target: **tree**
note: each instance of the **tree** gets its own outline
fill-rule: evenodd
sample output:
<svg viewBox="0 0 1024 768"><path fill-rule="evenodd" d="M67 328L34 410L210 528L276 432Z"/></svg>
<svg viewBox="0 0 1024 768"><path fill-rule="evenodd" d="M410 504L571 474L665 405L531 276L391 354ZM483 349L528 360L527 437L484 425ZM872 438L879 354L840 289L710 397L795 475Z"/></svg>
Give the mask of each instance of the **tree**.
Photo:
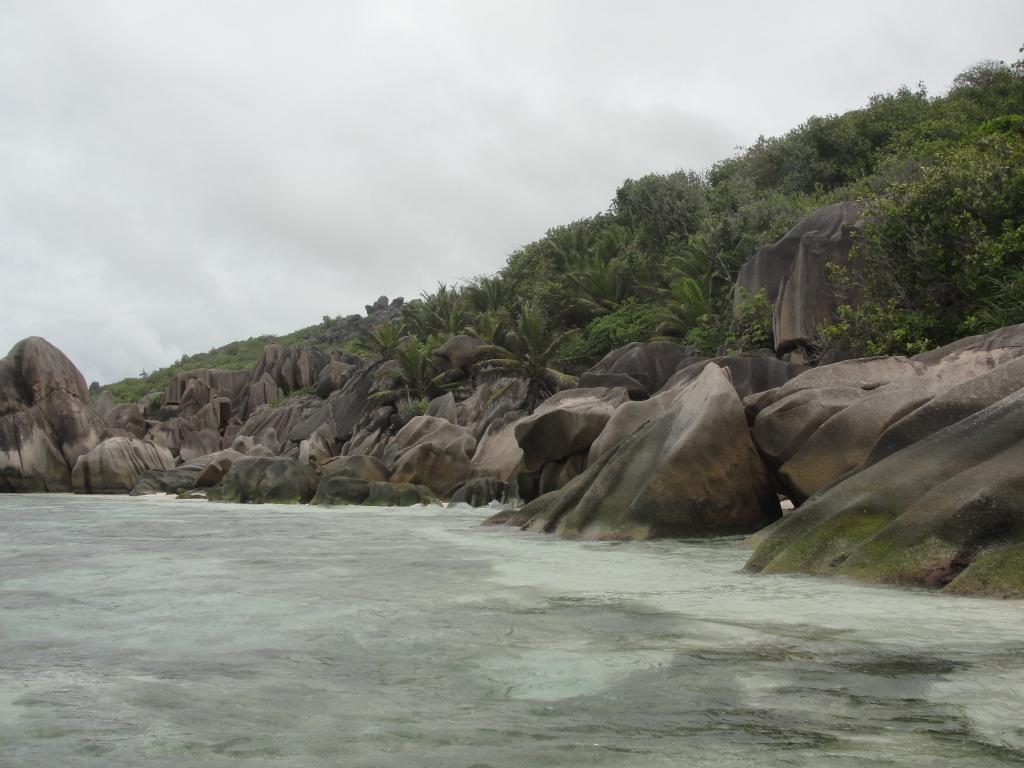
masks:
<svg viewBox="0 0 1024 768"><path fill-rule="evenodd" d="M492 344L481 347L477 354L476 368L481 371L491 371L524 378L528 381L527 398L527 407L531 412L542 401L563 387L575 384L575 378L553 367L559 362L558 353L563 342L576 332L572 331L551 335L547 332L543 316L532 304L522 307L515 329L507 333L505 345Z"/></svg>

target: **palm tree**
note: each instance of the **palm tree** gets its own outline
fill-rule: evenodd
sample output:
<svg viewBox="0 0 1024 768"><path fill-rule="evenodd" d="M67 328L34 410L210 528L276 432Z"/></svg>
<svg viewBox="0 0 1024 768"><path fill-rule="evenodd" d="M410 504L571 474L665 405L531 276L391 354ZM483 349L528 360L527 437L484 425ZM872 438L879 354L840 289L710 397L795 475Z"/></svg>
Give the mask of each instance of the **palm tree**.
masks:
<svg viewBox="0 0 1024 768"><path fill-rule="evenodd" d="M559 333L552 337L548 335L542 315L534 306L527 304L522 309L515 328L507 334L504 345L492 344L481 347L477 354L476 368L481 371L497 372L526 379L528 383L526 404L531 412L545 399L564 387L574 385L575 378L552 367L559 362L557 356L560 345L576 331Z"/></svg>
<svg viewBox="0 0 1024 768"><path fill-rule="evenodd" d="M563 290L569 303L591 316L604 314L617 308L628 295L630 286L629 267L624 257L616 256L605 261L600 255L596 254L585 258L571 271L565 274L565 282Z"/></svg>
<svg viewBox="0 0 1024 768"><path fill-rule="evenodd" d="M670 285L666 302L659 314L659 322L658 332L660 336L681 337L703 317L713 313L714 304L708 279L703 282L689 276L676 278Z"/></svg>
<svg viewBox="0 0 1024 768"><path fill-rule="evenodd" d="M407 336L395 350L393 358L398 365L398 376L393 388L370 394L370 399L387 403L402 401L411 402L429 397L453 389L460 383L453 380L452 371L438 372L436 367L437 361L430 351L436 338L423 342Z"/></svg>
<svg viewBox="0 0 1024 768"><path fill-rule="evenodd" d="M392 357L406 332L405 323L399 322L384 321L369 332L369 338L363 345L368 351L377 354L386 359Z"/></svg>

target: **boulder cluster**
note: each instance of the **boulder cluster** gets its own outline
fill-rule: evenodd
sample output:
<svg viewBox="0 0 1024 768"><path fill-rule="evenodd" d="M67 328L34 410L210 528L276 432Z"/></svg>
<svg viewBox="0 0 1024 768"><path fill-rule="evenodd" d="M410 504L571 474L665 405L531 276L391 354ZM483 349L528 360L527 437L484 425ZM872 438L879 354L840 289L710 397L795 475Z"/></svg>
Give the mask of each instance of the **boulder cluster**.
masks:
<svg viewBox="0 0 1024 768"><path fill-rule="evenodd" d="M458 398L450 392L429 402L425 413L410 418L373 394L395 389L395 363L268 344L253 371L192 370L176 375L163 392L126 405L90 399L81 374L61 352L40 338L24 339L0 363L0 491L68 491L87 493L168 493L233 502L402 505L448 500L479 506L504 505L488 522L589 540L757 534L748 569L770 573L807 572L942 588L950 592L1024 596L1024 325L1008 327L916 356L851 359L810 367L800 353L814 324L830 311L826 301L813 300L829 260L842 261L860 209L845 203L819 211L746 265L739 279L750 290L774 286L777 349L710 359L668 342L634 342L616 350L530 412L527 380L493 375L467 377L474 385ZM434 352L453 369L470 369L478 341L458 335ZM784 499L796 507L783 517Z"/></svg>

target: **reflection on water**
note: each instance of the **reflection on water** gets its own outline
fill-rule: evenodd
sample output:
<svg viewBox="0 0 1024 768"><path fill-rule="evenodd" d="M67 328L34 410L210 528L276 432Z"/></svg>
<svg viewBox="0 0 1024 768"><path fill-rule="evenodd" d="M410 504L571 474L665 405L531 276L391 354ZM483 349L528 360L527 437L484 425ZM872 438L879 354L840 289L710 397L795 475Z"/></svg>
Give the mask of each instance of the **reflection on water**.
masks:
<svg viewBox="0 0 1024 768"><path fill-rule="evenodd" d="M580 543L479 525L480 511L436 508L389 510L220 505L175 500L57 496L0 496L0 766L108 766L711 766L1016 765L1024 761L1024 603L954 597L797 577L751 576L738 571L748 553L736 542Z"/></svg>

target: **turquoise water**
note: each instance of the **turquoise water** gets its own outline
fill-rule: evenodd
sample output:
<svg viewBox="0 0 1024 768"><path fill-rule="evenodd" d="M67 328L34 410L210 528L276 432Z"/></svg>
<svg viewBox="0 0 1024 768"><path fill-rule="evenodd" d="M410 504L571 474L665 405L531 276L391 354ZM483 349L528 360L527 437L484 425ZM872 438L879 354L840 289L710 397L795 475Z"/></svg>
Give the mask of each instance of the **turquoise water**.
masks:
<svg viewBox="0 0 1024 768"><path fill-rule="evenodd" d="M487 511L433 507L396 510L220 505L167 498L0 496L0 766L59 766L712 766L1017 765L1024 762L1024 604L873 587L807 578L752 576L739 571L748 553L738 542L581 543L477 525Z"/></svg>

